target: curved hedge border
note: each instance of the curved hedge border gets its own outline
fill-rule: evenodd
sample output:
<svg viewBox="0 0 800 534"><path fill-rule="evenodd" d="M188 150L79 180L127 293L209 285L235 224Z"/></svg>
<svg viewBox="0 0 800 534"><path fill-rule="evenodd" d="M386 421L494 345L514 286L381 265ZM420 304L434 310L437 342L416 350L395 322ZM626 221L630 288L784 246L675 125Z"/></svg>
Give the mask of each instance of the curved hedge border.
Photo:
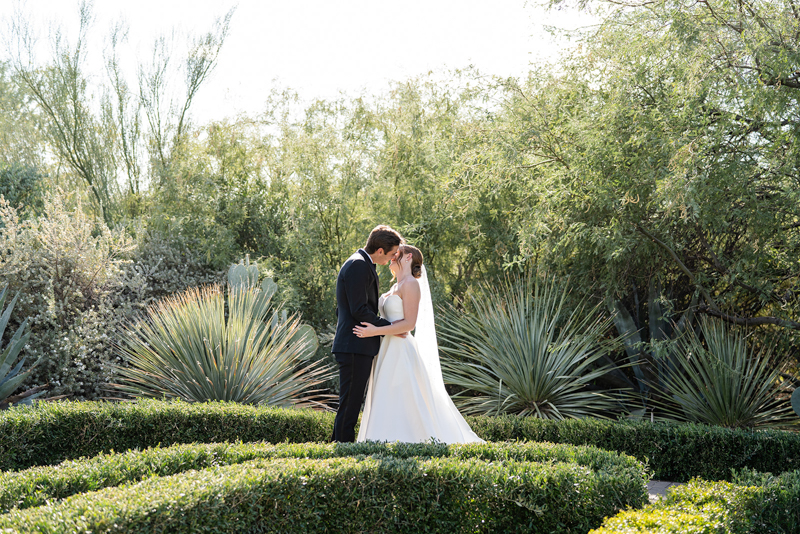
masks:
<svg viewBox="0 0 800 534"><path fill-rule="evenodd" d="M758 485L741 485L724 482L709 482L695 479L686 485L672 489L666 498L642 510L625 511L605 521L601 527L590 534L682 533L795 533L800 532L800 471L792 471L773 478L770 474L750 478Z"/></svg>
<svg viewBox="0 0 800 534"><path fill-rule="evenodd" d="M631 457L595 448L543 443L494 443L462 445L361 443L355 444L286 444L242 443L232 444L193 444L126 452L118 454L102 454L93 458L65 462L56 466L34 467L20 472L0 472L0 514L15 508L20 509L43 505L55 499L62 499L76 494L138 481L154 476L165 476L217 466L237 464L257 459L296 458L323 459L372 455L401 458L423 458L442 457L491 461L556 462L583 465L593 471L618 474L625 472L632 481L638 479L643 493L648 477L644 465ZM629 493L619 506L634 501Z"/></svg>
<svg viewBox="0 0 800 534"><path fill-rule="evenodd" d="M696 477L708 480L731 480L733 469L751 468L758 471L779 473L800 468L800 433L784 431L735 430L701 424L634 421L607 421L595 419L567 420L559 421L514 417L480 418L467 418L474 430L484 439L494 441L519 439L594 446L627 454L648 463L655 479L684 482Z"/></svg>
<svg viewBox="0 0 800 534"><path fill-rule="evenodd" d="M583 533L601 523L604 517L617 512L621 506L640 506L646 497L642 479L631 478L626 471L592 471L578 464L501 461L493 462L459 458L401 458L386 456L372 456L361 458L255 460L237 465L216 467L164 477L151 477L139 483L76 495L58 503L8 513L0 517L0 530L58 532L196 532L212 530L219 532L546 532Z"/></svg>
<svg viewBox="0 0 800 534"><path fill-rule="evenodd" d="M105 452L187 443L211 443L240 440L246 442L264 441L274 443L287 441L295 443L330 441L334 414L325 412L259 407L234 403L188 403L177 401L140 400L134 403L74 402L39 403L34 407L20 407L0 412L0 470L21 469L37 465L52 465L66 460L95 455Z"/></svg>
<svg viewBox="0 0 800 534"><path fill-rule="evenodd" d="M334 417L332 413L247 406L228 403L189 404L178 402L140 401L136 403L103 403L81 402L42 403L33 408L22 407L0 412L0 469L21 469L36 465L49 465L106 451L195 442L209 443L222 441L329 442ZM597 420L593 419L556 421L508 416L494 417L467 417L468 422L481 437L490 441L529 440L594 446L627 454L649 463L655 478L684 482L696 476L710 480L731 480L731 469L751 468L760 471L781 472L800 468L800 434L792 432L737 430L695 424Z"/></svg>

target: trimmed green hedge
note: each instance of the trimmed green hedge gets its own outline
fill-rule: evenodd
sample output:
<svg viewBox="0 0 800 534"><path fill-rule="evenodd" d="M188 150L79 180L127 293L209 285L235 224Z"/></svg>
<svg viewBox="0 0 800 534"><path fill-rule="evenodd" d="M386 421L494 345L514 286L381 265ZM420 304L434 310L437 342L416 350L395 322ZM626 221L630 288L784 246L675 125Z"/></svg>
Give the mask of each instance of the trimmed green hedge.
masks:
<svg viewBox="0 0 800 534"><path fill-rule="evenodd" d="M497 461L554 462L577 464L599 472L627 472L631 480L639 479L643 489L648 479L644 465L631 457L595 448L543 443L493 443L464 445L363 443L355 444L270 444L241 442L233 444L201 444L181 445L115 454L102 454L93 458L65 462L57 466L35 467L20 472L0 472L0 514L15 508L28 508L76 494L138 481L154 476L167 476L195 469L237 464L256 459L287 458L310 458L317 459L373 455L402 458L417 457L443 457Z"/></svg>
<svg viewBox="0 0 800 534"><path fill-rule="evenodd" d="M77 495L58 503L8 513L0 517L0 530L56 532L245 532L545 532L584 533L600 524L603 518L626 506L640 506L646 497L642 479L631 477L627 470L595 471L574 463L540 463L452 458L402 458L378 455L359 458L254 460L238 465L216 467L164 477L151 477L141 482Z"/></svg>
<svg viewBox="0 0 800 534"><path fill-rule="evenodd" d="M760 473L750 470L743 470L734 474L734 482L739 485L756 486L760 488L759 498L752 510L751 521L758 528L753 532L800 532L800 470L784 472L776 476L770 473Z"/></svg>
<svg viewBox="0 0 800 534"><path fill-rule="evenodd" d="M708 482L697 479L684 486L673 488L665 499L642 510L629 510L607 519L599 529L592 531L592 534L679 533L730 533L734 534L795 533L800 532L800 471L792 471L776 477L751 472L740 480L752 482L757 485L744 485L725 482Z"/></svg>
<svg viewBox="0 0 800 534"><path fill-rule="evenodd" d="M246 442L330 442L334 415L326 412L260 407L231 403L188 403L177 401L140 400L134 403L88 402L62 402L40 403L34 407L20 407L0 412L0 470L21 469L37 465L52 465L66 460L96 455L100 453L183 443L211 443L240 440Z"/></svg>
<svg viewBox="0 0 800 534"><path fill-rule="evenodd" d="M708 480L731 480L733 469L751 468L758 471L781 472L800 468L800 433L784 431L733 430L715 426L687 423L652 423L644 421L609 421L590 419L557 421L515 417L467 418L472 427L484 440L498 441L519 439L593 446L625 453L649 464L655 479L684 482L696 477Z"/></svg>
<svg viewBox="0 0 800 534"><path fill-rule="evenodd" d="M21 469L36 465L51 465L69 459L95 455L101 452L194 442L209 443L225 441L310 442L329 442L334 417L332 413L247 406L228 403L189 404L180 402L140 401L136 403L41 403L35 408L22 407L0 412L0 469ZM481 437L490 441L529 440L594 446L627 454L649 463L655 478L683 482L695 476L710 480L731 480L731 469L749 468L764 472L779 472L800 468L800 434L782 431L733 430L697 424L620 421L615 422L592 419L555 421L508 416L494 417L467 417L468 422Z"/></svg>
<svg viewBox="0 0 800 534"><path fill-rule="evenodd" d="M740 487L727 482L708 482L697 479L684 486L673 488L666 498L642 510L629 510L607 519L599 529L594 530L589 534L612 534L657 533L693 534L742 533L748 532L747 523L747 512L752 503L757 492L756 488Z"/></svg>

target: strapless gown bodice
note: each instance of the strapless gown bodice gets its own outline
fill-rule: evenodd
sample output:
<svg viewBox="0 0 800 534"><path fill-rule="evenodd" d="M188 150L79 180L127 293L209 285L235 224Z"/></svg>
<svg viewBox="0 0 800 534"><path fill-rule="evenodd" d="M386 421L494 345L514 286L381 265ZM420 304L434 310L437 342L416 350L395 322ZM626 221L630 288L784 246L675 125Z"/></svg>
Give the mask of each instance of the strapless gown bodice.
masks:
<svg viewBox="0 0 800 534"><path fill-rule="evenodd" d="M393 322L404 319L403 302L399 295L393 294L386 296L382 296L379 300L379 310L381 317L386 318L388 321Z"/></svg>

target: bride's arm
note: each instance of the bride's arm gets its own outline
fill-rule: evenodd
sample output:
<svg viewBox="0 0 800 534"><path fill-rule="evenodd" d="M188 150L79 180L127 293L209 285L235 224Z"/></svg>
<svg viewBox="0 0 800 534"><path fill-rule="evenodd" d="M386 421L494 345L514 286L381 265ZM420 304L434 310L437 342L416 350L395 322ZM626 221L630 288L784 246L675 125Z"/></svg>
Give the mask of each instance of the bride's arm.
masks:
<svg viewBox="0 0 800 534"><path fill-rule="evenodd" d="M356 326L353 331L359 337L367 337L391 335L395 335L409 332L415 328L418 313L421 294L419 284L416 279L412 279L403 284L400 294L403 304L404 319L395 322L390 325L378 327L366 322L362 322L360 326Z"/></svg>

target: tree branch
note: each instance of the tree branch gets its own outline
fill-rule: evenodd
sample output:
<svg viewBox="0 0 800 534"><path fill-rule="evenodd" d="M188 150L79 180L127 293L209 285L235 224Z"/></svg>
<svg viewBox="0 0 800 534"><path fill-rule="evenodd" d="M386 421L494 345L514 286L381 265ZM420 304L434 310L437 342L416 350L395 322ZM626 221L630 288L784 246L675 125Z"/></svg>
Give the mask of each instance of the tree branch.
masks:
<svg viewBox="0 0 800 534"><path fill-rule="evenodd" d="M782 319L775 317L752 317L746 318L724 313L713 309L705 305L701 305L696 311L719 318L727 322L743 326L755 326L774 325L785 328L800 330L800 322Z"/></svg>
<svg viewBox="0 0 800 534"><path fill-rule="evenodd" d="M718 307L705 288L698 282L693 274L679 258L675 252L667 245L652 234L637 224L636 229L664 249L678 265L681 270L686 274L695 286L701 293L706 300L713 309L718 310Z"/></svg>

